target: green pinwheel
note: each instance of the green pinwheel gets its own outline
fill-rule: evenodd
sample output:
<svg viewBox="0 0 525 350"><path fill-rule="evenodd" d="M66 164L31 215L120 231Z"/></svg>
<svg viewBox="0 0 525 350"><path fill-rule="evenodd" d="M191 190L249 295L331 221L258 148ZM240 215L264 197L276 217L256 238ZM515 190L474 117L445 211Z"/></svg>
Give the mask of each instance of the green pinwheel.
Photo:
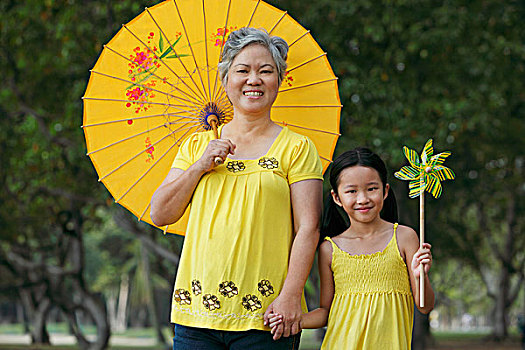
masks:
<svg viewBox="0 0 525 350"><path fill-rule="evenodd" d="M421 159L415 151L404 146L403 151L410 164L409 166L403 166L399 171L394 174L396 178L410 181L409 186L409 197L414 198L418 196L425 190L430 193L436 198L439 198L442 192L441 181L455 179L455 174L451 169L442 165L451 152L447 151L433 155L432 139L429 139L424 147L421 155Z"/></svg>
<svg viewBox="0 0 525 350"><path fill-rule="evenodd" d="M409 198L420 197L420 248L422 248L425 240L424 219L424 194L425 190L431 193L435 198L439 198L442 192L441 181L454 179L455 175L453 171L443 165L444 161L452 153L448 151L433 155L432 139L428 139L424 147L420 158L416 152L404 146L403 151L410 164L409 166L403 166L399 171L394 174L396 178L410 181L409 186ZM420 306L424 308L425 298L424 299L425 292L424 284L425 279L422 277L419 280L419 286ZM420 266L420 276L424 275L424 268L422 263Z"/></svg>

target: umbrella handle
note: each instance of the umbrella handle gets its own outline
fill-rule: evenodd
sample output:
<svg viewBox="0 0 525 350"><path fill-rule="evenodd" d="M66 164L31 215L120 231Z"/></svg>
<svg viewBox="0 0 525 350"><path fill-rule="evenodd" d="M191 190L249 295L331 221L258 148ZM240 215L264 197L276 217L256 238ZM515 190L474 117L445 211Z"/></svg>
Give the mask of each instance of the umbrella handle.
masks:
<svg viewBox="0 0 525 350"><path fill-rule="evenodd" d="M218 121L217 117L213 114L210 114L208 117L208 122L211 126L213 130L215 139L217 139L219 138L218 131L217 127ZM223 159L219 157L216 157L214 160L216 166L220 165L224 163Z"/></svg>

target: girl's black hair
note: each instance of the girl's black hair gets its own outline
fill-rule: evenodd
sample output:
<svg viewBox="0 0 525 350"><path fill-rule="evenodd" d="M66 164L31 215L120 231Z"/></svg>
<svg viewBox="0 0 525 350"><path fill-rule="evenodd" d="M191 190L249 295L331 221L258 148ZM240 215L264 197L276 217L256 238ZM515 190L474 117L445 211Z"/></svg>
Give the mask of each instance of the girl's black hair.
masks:
<svg viewBox="0 0 525 350"><path fill-rule="evenodd" d="M387 172L386 165L380 157L367 148L361 147L356 148L345 152L336 158L331 165L329 178L332 189L337 193L339 182L340 174L344 169L354 166L363 166L375 169L378 173L383 184L383 191L387 183ZM349 228L350 224L347 214L334 202L332 196L329 194L325 201L323 216L322 221L321 234L323 237L327 236L332 237L340 234ZM381 219L394 223L398 221L397 204L396 199L391 187L390 187L388 195L384 202L383 208L380 214Z"/></svg>

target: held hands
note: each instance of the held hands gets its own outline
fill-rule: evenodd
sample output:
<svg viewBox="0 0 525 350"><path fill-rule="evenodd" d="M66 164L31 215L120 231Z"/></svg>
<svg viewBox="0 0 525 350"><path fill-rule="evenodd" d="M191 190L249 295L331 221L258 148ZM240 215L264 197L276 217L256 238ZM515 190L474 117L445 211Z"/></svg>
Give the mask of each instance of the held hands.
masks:
<svg viewBox="0 0 525 350"><path fill-rule="evenodd" d="M271 329L271 334L274 335L274 341L275 339L276 341L275 336L280 326L282 332L283 324L282 326L283 321L283 317L282 315L271 312L268 316L268 325ZM299 331L303 330L302 329L300 321L299 323Z"/></svg>
<svg viewBox="0 0 525 350"><path fill-rule="evenodd" d="M235 154L236 145L227 139L217 139L210 141L208 145L200 159L196 162L203 173L207 172L211 170L216 166L215 159L218 157L224 161L229 154Z"/></svg>
<svg viewBox="0 0 525 350"><path fill-rule="evenodd" d="M425 274L429 274L428 273L432 264L432 255L430 249L431 245L427 243L423 243L422 248L418 249L418 250L414 255L411 263L411 267L414 275L416 278L420 278L420 272L419 265L423 263Z"/></svg>
<svg viewBox="0 0 525 350"><path fill-rule="evenodd" d="M300 323L302 312L300 298L287 298L281 294L269 306L264 315L264 324L272 328L273 339L277 340L281 338L281 336L288 337L296 334L300 332ZM271 314L273 317L273 322L271 319ZM274 327L270 324L274 323Z"/></svg>

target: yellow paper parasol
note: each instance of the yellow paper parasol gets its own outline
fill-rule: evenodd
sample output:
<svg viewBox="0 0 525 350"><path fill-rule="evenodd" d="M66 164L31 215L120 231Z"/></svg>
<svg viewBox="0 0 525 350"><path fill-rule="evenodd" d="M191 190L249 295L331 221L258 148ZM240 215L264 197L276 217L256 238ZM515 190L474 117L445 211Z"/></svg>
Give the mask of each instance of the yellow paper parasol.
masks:
<svg viewBox="0 0 525 350"><path fill-rule="evenodd" d="M211 113L218 116L219 125L231 120L233 110L220 83L217 68L223 44L231 31L247 26L266 29L270 34L282 37L289 43L288 69L271 112L272 120L310 138L315 143L325 170L331 159L338 138L341 106L335 77L326 56L309 32L287 14L259 0L176 0L163 2L145 11L121 29L104 48L91 73L84 98L84 117L83 126L89 155L99 176L116 201L134 213L138 218L153 225L149 212L149 203L153 193L167 175L180 144L191 133L210 129L205 117ZM186 214L178 223L161 228L168 232L185 234Z"/></svg>

